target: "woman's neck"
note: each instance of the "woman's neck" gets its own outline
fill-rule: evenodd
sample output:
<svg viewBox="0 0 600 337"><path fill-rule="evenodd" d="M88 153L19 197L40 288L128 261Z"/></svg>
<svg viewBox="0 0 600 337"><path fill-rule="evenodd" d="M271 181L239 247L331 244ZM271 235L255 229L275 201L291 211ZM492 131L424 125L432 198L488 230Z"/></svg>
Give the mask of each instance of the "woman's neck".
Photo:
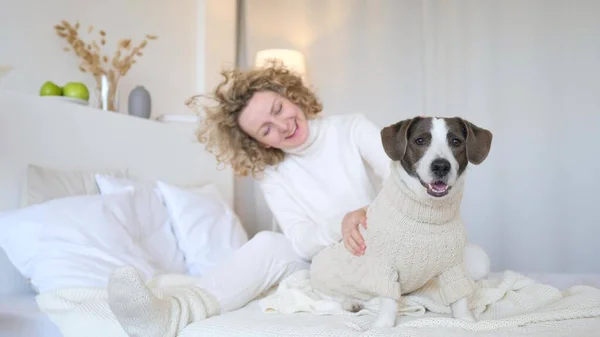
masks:
<svg viewBox="0 0 600 337"><path fill-rule="evenodd" d="M320 117L315 117L317 118L307 120L308 134L307 138L304 143L294 148L288 149L283 149L284 153L301 156L309 154L314 152L317 147L315 145L322 137L321 133L322 129L321 125L322 121Z"/></svg>

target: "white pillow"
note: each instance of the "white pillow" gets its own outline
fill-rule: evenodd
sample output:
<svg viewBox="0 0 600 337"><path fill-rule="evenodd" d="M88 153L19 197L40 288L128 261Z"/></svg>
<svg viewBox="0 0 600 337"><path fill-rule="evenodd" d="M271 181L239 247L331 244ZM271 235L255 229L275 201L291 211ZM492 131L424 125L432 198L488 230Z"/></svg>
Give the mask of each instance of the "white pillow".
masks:
<svg viewBox="0 0 600 337"><path fill-rule="evenodd" d="M174 231L180 247L184 253L189 274L193 276L200 276L212 268L248 241L248 237L239 219L229 205L215 194L214 186L208 185L204 190L196 188L195 193L158 181L157 184L172 218Z"/></svg>
<svg viewBox="0 0 600 337"><path fill-rule="evenodd" d="M236 214L219 192L215 184L208 184L201 187L181 188L159 181L155 183L145 182L135 182L125 178L120 178L99 174L95 176L101 193L115 193L125 190L131 190L142 187L155 187L158 194L165 204L171 218L174 233L177 239L178 245L184 255L188 273L193 276L200 276L213 267L224 258L247 242L248 236Z"/></svg>
<svg viewBox="0 0 600 337"><path fill-rule="evenodd" d="M67 287L105 287L111 272L118 266L131 265L137 268L148 278L163 272L182 272L185 268L182 254L174 253L165 247L169 239L159 227L148 228L142 213L149 208L151 198L146 191L128 192L111 195L76 196L53 200L21 209L3 213L0 217L0 244L13 264L26 278L30 278L32 285L41 292ZM155 247L159 241L163 245L161 251L163 257L155 256L147 247ZM172 265L162 265L161 260L172 260Z"/></svg>
<svg viewBox="0 0 600 337"><path fill-rule="evenodd" d="M138 216L143 225L140 229L146 237L144 249L157 261L160 266L166 270L183 272L186 270L185 265L185 257L183 253L179 248L176 237L174 234L170 217L159 192L155 187L150 184L140 182L136 183L128 179L100 174L96 174L95 179L101 194L108 195L128 191L135 194L139 192L146 197L146 206L139 209Z"/></svg>
<svg viewBox="0 0 600 337"><path fill-rule="evenodd" d="M124 191L133 191L137 187L143 187L151 189L155 189L153 185L148 183L134 181L123 177L120 177L98 173L95 176L95 181L101 194L109 194L120 193Z"/></svg>

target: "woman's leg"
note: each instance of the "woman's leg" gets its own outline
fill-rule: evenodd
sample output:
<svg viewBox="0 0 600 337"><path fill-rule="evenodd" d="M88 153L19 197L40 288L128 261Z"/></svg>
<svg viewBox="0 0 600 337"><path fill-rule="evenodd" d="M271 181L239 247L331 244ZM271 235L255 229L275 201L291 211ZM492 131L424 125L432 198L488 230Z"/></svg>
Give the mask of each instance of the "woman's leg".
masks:
<svg viewBox="0 0 600 337"><path fill-rule="evenodd" d="M163 337L174 336L189 324L208 317L240 308L283 279L297 270L308 268L308 263L300 258L294 251L290 242L281 234L270 232L261 232L256 235L243 246L217 266L201 277L163 275L151 283L155 289L149 288L137 271L130 267L119 268L110 278L108 288L108 302L117 319L130 336L158 336Z"/></svg>
<svg viewBox="0 0 600 337"><path fill-rule="evenodd" d="M299 270L308 268L309 264L297 255L288 239L282 234L266 231L258 233L243 247L223 263L218 265L198 280L197 286L213 294L220 304L221 313L227 312L241 308L256 297L276 284L286 277Z"/></svg>

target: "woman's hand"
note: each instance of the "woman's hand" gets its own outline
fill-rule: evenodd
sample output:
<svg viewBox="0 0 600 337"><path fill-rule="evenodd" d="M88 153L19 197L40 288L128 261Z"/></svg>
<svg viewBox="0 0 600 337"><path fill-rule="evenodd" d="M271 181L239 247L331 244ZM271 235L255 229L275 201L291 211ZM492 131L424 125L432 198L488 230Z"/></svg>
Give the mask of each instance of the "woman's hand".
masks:
<svg viewBox="0 0 600 337"><path fill-rule="evenodd" d="M352 253L357 256L364 255L366 247L362 236L359 231L359 225L362 225L366 230L367 226L367 219L366 214L367 206L364 207L346 214L342 221L342 231L344 246Z"/></svg>

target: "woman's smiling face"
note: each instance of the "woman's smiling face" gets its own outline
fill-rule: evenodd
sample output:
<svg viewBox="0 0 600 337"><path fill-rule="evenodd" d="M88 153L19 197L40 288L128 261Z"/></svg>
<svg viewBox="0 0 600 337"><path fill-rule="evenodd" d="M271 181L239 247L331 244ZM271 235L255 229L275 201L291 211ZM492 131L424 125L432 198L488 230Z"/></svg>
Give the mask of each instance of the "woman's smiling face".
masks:
<svg viewBox="0 0 600 337"><path fill-rule="evenodd" d="M304 112L294 103L272 91L261 91L253 94L247 105L242 111L238 119L238 123L241 129L251 137L255 139L266 147L278 148L283 150L297 147L303 144L308 137L308 126L307 119Z"/></svg>

